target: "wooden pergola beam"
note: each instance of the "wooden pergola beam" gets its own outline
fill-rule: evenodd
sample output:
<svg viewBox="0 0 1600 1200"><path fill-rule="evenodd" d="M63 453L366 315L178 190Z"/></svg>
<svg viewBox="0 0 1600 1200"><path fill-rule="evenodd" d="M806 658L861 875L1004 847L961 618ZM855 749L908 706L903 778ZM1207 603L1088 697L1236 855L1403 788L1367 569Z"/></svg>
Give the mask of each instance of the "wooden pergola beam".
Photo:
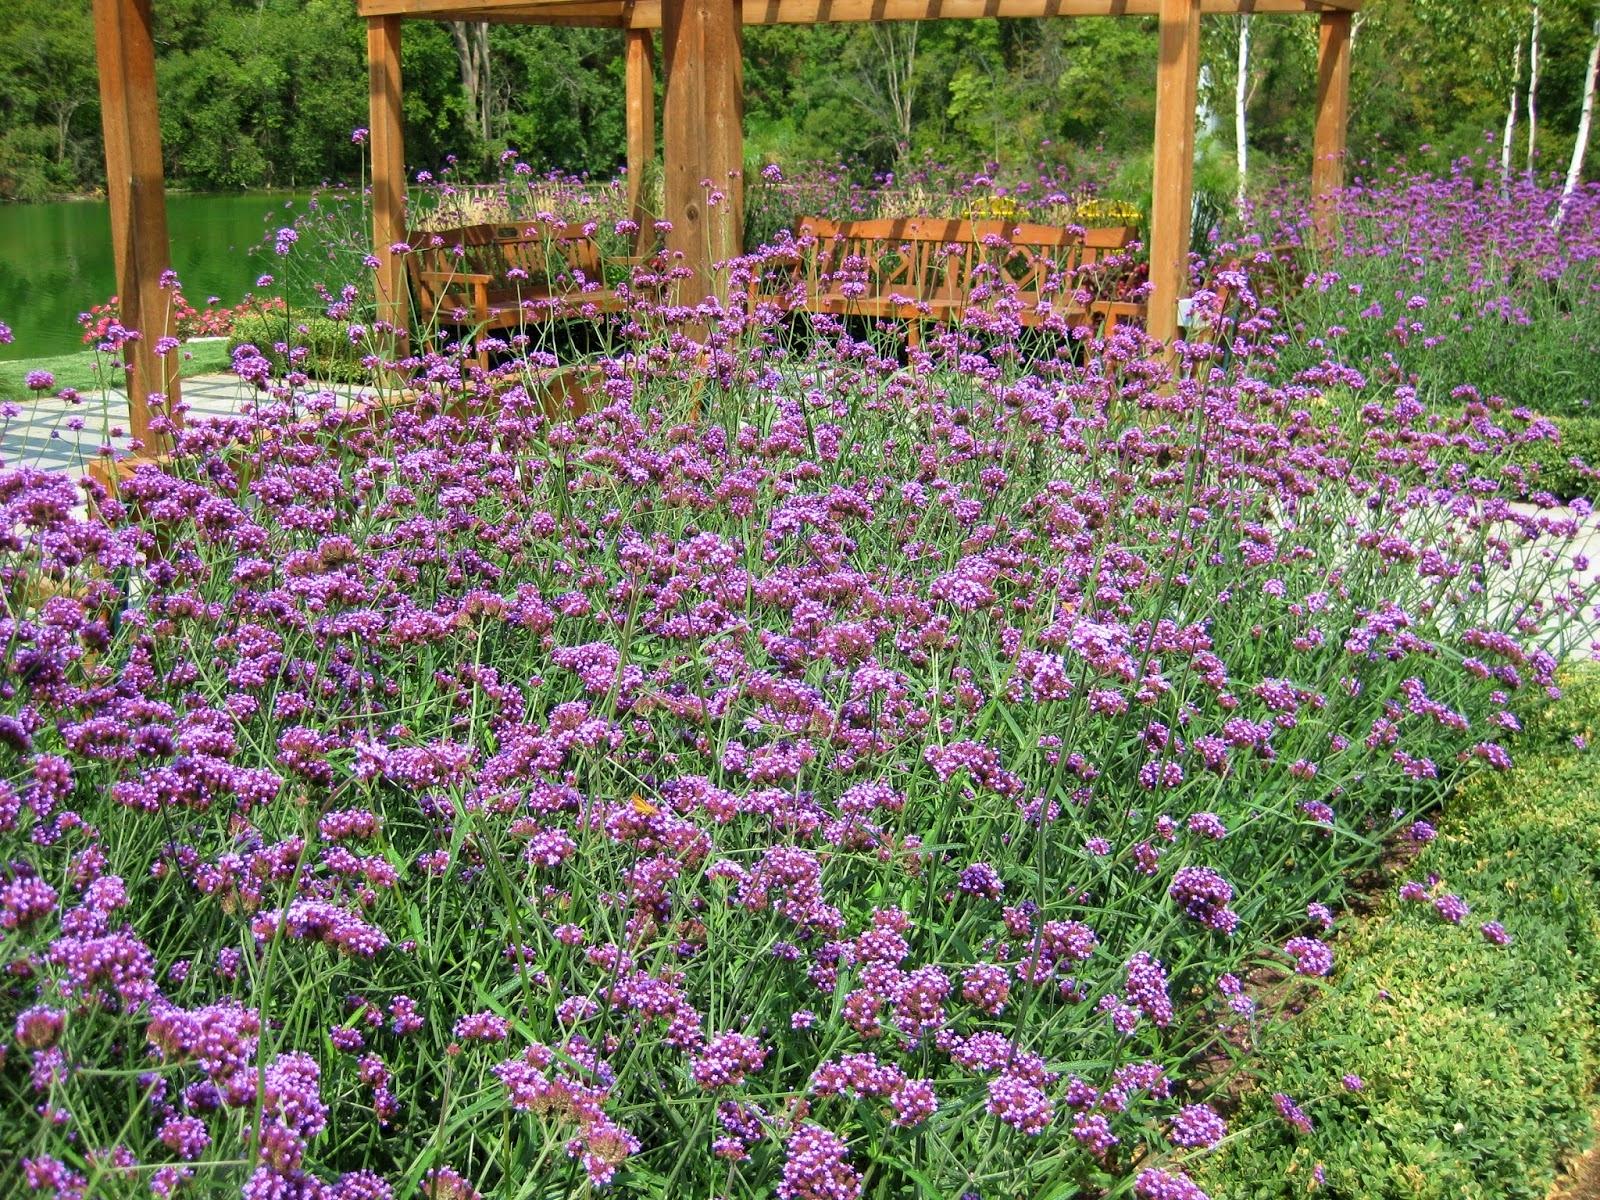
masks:
<svg viewBox="0 0 1600 1200"><path fill-rule="evenodd" d="M1316 107L1311 190L1317 241L1325 247L1331 243L1337 231L1337 192L1343 187L1350 88L1352 17L1350 12L1329 12L1320 15Z"/></svg>
<svg viewBox="0 0 1600 1200"><path fill-rule="evenodd" d="M402 18L394 16L368 18L367 39L369 74L369 139L372 168L373 253L377 260L375 287L378 319L404 334L409 316L403 260L390 249L406 238L402 74L401 70Z"/></svg>
<svg viewBox="0 0 1600 1200"><path fill-rule="evenodd" d="M1159 16L1161 0L737 0L741 25L808 24L951 19ZM654 30L662 27L663 0L447 0L356 0L361 16L398 15L414 19L479 20L513 23L606 26ZM1355 12L1362 0L1199 0L1205 15L1304 15L1332 11Z"/></svg>
<svg viewBox="0 0 1600 1200"><path fill-rule="evenodd" d="M735 256L742 246L742 25L954 19L1157 16L1160 28L1153 199L1150 232L1150 334L1166 342L1177 336L1177 299L1185 292L1193 181L1194 123L1201 14L1317 14L1321 17L1313 195L1320 206L1319 233L1327 235L1331 196L1342 183L1348 110L1352 17L1362 0L538 0L355 0L356 11L367 20L377 306L380 319L404 334L407 312L403 265L390 247L405 240L405 188L400 31L404 18L611 26L626 28L631 208L638 215L645 166L654 151L649 30L663 30L665 210L673 225L667 244L693 272L678 299L690 304L720 289L711 265ZM169 266L150 0L93 0L116 269L124 323L144 335L126 349L132 433L158 452L150 427L149 398L163 374L154 343L170 333L171 307L161 299L161 277ZM169 402L177 399L177 381L167 383Z"/></svg>
<svg viewBox="0 0 1600 1200"><path fill-rule="evenodd" d="M141 336L124 347L130 432L152 456L170 449L167 438L152 431L151 395L164 392L171 421L181 425L177 363L156 354L156 342L173 334L173 292L160 286L171 261L165 202L150 0L94 0L93 9L107 173L107 188L121 323Z"/></svg>

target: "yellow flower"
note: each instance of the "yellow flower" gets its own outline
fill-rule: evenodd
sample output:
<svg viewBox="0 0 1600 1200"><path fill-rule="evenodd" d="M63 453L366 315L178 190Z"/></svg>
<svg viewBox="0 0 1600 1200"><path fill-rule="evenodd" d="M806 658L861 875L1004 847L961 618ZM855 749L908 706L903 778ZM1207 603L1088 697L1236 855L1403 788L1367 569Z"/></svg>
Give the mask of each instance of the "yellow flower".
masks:
<svg viewBox="0 0 1600 1200"><path fill-rule="evenodd" d="M977 198L969 202L965 211L965 217L969 220L1010 220L1022 215L1022 209L1013 196L989 196Z"/></svg>
<svg viewBox="0 0 1600 1200"><path fill-rule="evenodd" d="M1076 202L1073 214L1076 221L1081 224L1136 224L1139 219L1139 212L1134 206L1124 201L1099 197L1087 197Z"/></svg>

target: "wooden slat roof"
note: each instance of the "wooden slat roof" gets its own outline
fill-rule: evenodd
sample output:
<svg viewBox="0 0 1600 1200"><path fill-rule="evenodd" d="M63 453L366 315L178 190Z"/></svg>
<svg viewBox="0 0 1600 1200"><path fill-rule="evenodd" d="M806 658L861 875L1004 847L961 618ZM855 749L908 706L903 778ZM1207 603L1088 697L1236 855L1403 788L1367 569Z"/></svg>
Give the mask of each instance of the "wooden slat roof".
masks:
<svg viewBox="0 0 1600 1200"><path fill-rule="evenodd" d="M734 0L740 4L742 24L755 25L950 19L1133 16L1156 16L1161 0ZM417 19L476 20L511 23L660 29L662 0L356 0L357 13L363 17L395 15ZM1298 14L1358 10L1362 0L1200 0L1205 14Z"/></svg>

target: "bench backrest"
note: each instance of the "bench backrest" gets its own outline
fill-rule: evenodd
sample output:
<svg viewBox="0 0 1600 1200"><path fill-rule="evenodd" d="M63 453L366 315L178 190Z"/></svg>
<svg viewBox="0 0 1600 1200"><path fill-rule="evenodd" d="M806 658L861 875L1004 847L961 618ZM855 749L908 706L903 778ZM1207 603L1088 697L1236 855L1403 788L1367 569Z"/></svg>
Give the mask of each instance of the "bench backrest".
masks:
<svg viewBox="0 0 1600 1200"><path fill-rule="evenodd" d="M533 222L479 224L412 234L406 265L425 311L432 309L449 286L444 277L489 276L497 288L519 288L526 292L560 292L603 283L601 252L597 240L579 224L556 225ZM527 279L514 281L508 274L513 269L520 269Z"/></svg>
<svg viewBox="0 0 1600 1200"><path fill-rule="evenodd" d="M1135 234L1129 227L1083 229L1003 221L930 218L883 219L837 222L808 216L797 225L797 237L808 240L802 254L802 269L810 296L846 294L878 299L901 295L913 301L948 302L964 306L972 301L975 288L1011 290L1026 304L1070 292L1084 268L1126 248Z"/></svg>
<svg viewBox="0 0 1600 1200"><path fill-rule="evenodd" d="M420 311L431 314L442 306L449 286L445 277L463 277L475 274L499 275L499 257L493 246L492 226L471 225L456 228L413 232L406 239L412 250L404 257Z"/></svg>
<svg viewBox="0 0 1600 1200"><path fill-rule="evenodd" d="M969 276L969 287L1014 285L1016 299L1028 305L1070 296L1087 282L1094 266L1127 249L1137 232L1131 227L1060 227L992 220L970 221L970 235L978 248Z"/></svg>
<svg viewBox="0 0 1600 1200"><path fill-rule="evenodd" d="M582 224L544 225L535 223L495 224L495 242L505 259L507 267L521 267L532 279L569 280L575 285L579 274L587 286L603 282L601 251L597 240Z"/></svg>
<svg viewBox="0 0 1600 1200"><path fill-rule="evenodd" d="M964 257L953 227L959 222L927 222L920 219L884 219L840 222L806 218L797 229L801 239L814 238L815 243L805 262L808 292L813 297L831 293L864 298L902 296L910 300L954 299L961 294L965 275Z"/></svg>

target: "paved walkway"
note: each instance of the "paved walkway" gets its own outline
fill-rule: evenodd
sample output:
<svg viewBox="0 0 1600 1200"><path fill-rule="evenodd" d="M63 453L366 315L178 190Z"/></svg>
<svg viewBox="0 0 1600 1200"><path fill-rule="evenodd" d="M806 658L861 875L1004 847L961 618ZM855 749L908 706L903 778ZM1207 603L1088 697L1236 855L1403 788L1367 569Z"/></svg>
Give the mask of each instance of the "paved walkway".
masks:
<svg viewBox="0 0 1600 1200"><path fill-rule="evenodd" d="M1524 569L1542 573L1553 561L1572 569L1575 580L1580 586L1600 589L1600 522L1592 515L1580 521L1581 531L1573 538L1544 537L1530 542L1508 530L1505 535L1513 542L1512 565L1509 576L1501 576L1498 584L1503 593L1511 579ZM1567 662L1600 661L1600 594L1572 613L1573 618L1549 648L1557 657ZM1572 508L1538 509L1524 502L1514 502L1512 507L1525 513L1541 513L1553 517L1571 517L1576 514ZM1549 601L1555 589L1548 585L1540 590L1542 597Z"/></svg>
<svg viewBox="0 0 1600 1200"><path fill-rule="evenodd" d="M119 457L130 449L126 392L113 388L82 397L78 403L67 404L52 397L21 405L20 415L10 418L0 417L0 467L34 466L80 476L108 443ZM181 396L186 423L238 414L260 394L254 386L229 373L193 376L182 381ZM359 390L349 385L332 386L348 402L355 400Z"/></svg>
<svg viewBox="0 0 1600 1200"><path fill-rule="evenodd" d="M124 391L114 388L83 396L78 403L68 404L50 397L21 405L21 414L8 420L0 416L0 466L33 466L82 476L88 463L97 457L108 443L119 456L129 450L127 397ZM234 415L255 396L255 389L231 374L200 375L182 381L181 396L187 421Z"/></svg>

